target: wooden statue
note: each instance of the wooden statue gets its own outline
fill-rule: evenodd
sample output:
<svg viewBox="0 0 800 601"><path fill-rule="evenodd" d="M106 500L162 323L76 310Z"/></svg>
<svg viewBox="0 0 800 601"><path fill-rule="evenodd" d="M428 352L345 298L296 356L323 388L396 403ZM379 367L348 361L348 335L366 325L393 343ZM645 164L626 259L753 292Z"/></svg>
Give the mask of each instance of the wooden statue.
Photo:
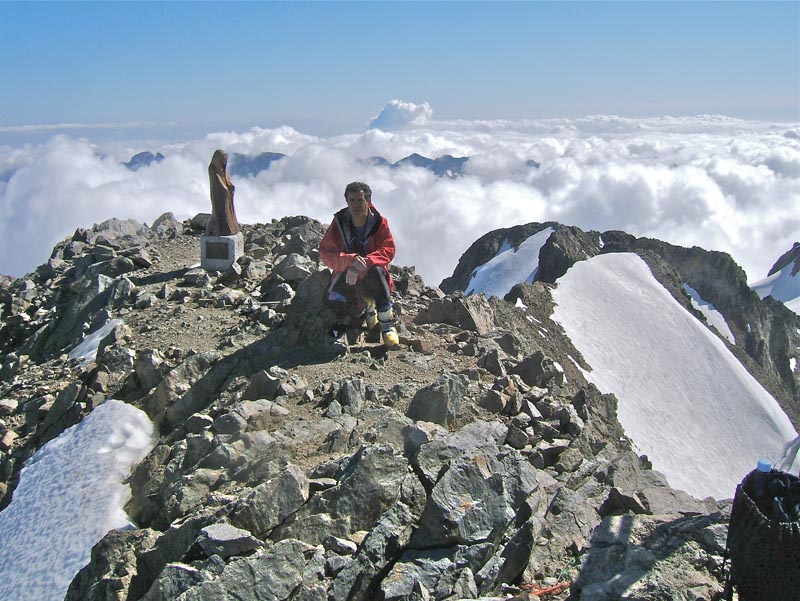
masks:
<svg viewBox="0 0 800 601"><path fill-rule="evenodd" d="M239 230L233 202L235 188L226 170L227 164L227 155L223 150L217 149L213 156L209 168L210 193L212 206L212 215L206 228L206 234L216 236L228 236L237 234Z"/></svg>

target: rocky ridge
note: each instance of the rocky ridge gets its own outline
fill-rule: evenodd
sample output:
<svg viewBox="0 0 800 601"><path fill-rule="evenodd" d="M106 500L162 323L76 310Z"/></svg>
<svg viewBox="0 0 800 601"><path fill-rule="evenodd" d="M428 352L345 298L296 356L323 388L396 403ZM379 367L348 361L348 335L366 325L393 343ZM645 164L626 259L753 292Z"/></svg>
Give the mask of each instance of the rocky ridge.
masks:
<svg viewBox="0 0 800 601"><path fill-rule="evenodd" d="M37 449L108 398L120 398L146 411L161 433L153 451L130 475L131 499L126 508L138 529L111 532L93 548L91 562L75 577L66 599L294 599L534 599L535 591L567 581L572 584L549 599L713 599L720 591L729 501L697 500L670 488L663 477L633 451L616 419L616 400L587 385L577 365L584 362L551 316L549 283L516 286L505 301L427 287L411 268L395 268L402 349L389 353L353 324L343 339L323 336L330 317L321 301L327 277L316 250L325 226L305 217L288 217L266 224L244 225L245 255L226 273L210 274L198 269L199 237L208 216L180 223L167 213L148 226L115 219L76 233L55 247L51 259L30 275L0 281L0 494L7 505L23 462ZM99 344L96 356L81 360L68 355L87 334L120 319ZM576 248L594 248L597 236L574 232Z"/></svg>
<svg viewBox="0 0 800 601"><path fill-rule="evenodd" d="M792 266L791 274L794 275L800 272L800 243L796 242L790 250L780 257L769 271L768 276L770 276L780 271L787 266L791 264Z"/></svg>
<svg viewBox="0 0 800 601"><path fill-rule="evenodd" d="M393 163L381 156L374 156L360 161L366 165L385 167L391 169L397 169L408 166L423 168L429 171L438 177L455 178L462 176L466 165L470 157L454 157L450 155L443 155L432 159L421 155L416 152ZM256 177L259 173L269 170L272 163L286 158L287 154L272 152L265 152L253 155L238 153L232 153L230 157L229 168L230 175L240 177ZM135 155L123 165L133 171L151 164L159 162L165 158L161 153L154 154L149 151L144 151ZM529 168L540 168L540 162L529 159L524 165Z"/></svg>
<svg viewBox="0 0 800 601"><path fill-rule="evenodd" d="M462 256L452 276L442 281L440 288L449 293L466 290L474 270L495 255L505 242L516 248L533 234L551 227L555 230L541 250L536 280L552 284L577 261L608 252L633 252L639 254L649 265L654 275L679 303L703 321L704 317L694 310L683 285L688 284L722 313L736 340L736 345L720 337L738 359L780 403L796 427L800 430L800 370L791 370L791 359L800 359L800 318L781 303L771 298L762 299L748 286L745 273L728 254L696 247L686 248L649 238L638 238L621 231L585 232L577 227L548 222L521 225L490 232L478 239ZM780 258L769 274L775 273L794 261L796 270L800 262L800 244Z"/></svg>

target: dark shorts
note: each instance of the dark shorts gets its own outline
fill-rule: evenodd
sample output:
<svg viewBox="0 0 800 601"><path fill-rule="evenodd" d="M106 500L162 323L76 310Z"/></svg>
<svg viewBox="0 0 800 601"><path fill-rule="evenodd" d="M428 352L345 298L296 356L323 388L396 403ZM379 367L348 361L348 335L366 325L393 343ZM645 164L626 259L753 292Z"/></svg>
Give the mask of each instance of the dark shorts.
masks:
<svg viewBox="0 0 800 601"><path fill-rule="evenodd" d="M379 311L388 309L392 304L388 280L389 275L385 267L376 266L369 269L366 276L354 285L347 285L345 273L339 274L338 278L328 290L328 302L336 308L344 304L350 307L357 312L363 311L365 307L365 297L372 297Z"/></svg>

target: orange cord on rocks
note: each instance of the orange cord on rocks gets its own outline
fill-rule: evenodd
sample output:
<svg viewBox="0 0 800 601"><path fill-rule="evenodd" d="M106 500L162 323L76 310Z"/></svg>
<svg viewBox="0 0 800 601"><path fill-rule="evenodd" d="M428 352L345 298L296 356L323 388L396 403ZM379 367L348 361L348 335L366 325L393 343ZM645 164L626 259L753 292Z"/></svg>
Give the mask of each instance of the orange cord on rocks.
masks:
<svg viewBox="0 0 800 601"><path fill-rule="evenodd" d="M564 581L560 583L552 586L540 588L533 584L522 585L519 587L537 596L551 595L563 592L570 587L571 583L570 581Z"/></svg>

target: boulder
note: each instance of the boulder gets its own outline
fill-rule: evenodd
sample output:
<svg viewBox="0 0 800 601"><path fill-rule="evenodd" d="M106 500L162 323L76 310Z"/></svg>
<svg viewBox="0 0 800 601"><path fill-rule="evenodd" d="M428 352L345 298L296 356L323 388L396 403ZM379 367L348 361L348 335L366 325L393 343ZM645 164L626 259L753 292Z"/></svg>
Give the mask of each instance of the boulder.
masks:
<svg viewBox="0 0 800 601"><path fill-rule="evenodd" d="M184 423L184 427L189 434L198 434L211 427L214 421L210 416L198 413L197 413L190 416Z"/></svg>
<svg viewBox="0 0 800 601"><path fill-rule="evenodd" d="M0 416L7 416L11 415L16 412L19 405L18 401L14 399L0 399Z"/></svg>
<svg viewBox="0 0 800 601"><path fill-rule="evenodd" d="M413 464L424 479L427 486L433 487L443 469L447 466L449 461L462 456L472 456L478 454L497 454L507 435L507 427L500 422L490 422L476 421L466 425L459 430L449 435L435 437L430 443L422 444L413 459Z"/></svg>
<svg viewBox="0 0 800 601"><path fill-rule="evenodd" d="M545 387L552 381L559 385L563 385L564 381L564 374L550 357L545 356L542 351L538 351L524 358L520 363L508 370L512 374L518 374L528 386Z"/></svg>
<svg viewBox="0 0 800 601"><path fill-rule="evenodd" d="M339 486L324 491L319 497L319 508L323 507L335 518L348 516L352 530L369 530L384 512L397 502L402 501L411 509L420 511L424 502L425 492L416 476L410 472L407 458L398 454L394 447L389 445L364 446L352 456L339 479Z"/></svg>
<svg viewBox="0 0 800 601"><path fill-rule="evenodd" d="M350 378L342 381L340 387L337 398L342 408L343 412L353 416L359 415L364 408L365 404L364 383L362 379Z"/></svg>
<svg viewBox="0 0 800 601"><path fill-rule="evenodd" d="M198 213L190 220L189 225L190 229L195 232L205 232L207 225L211 218L211 214L207 213Z"/></svg>
<svg viewBox="0 0 800 601"><path fill-rule="evenodd" d="M514 451L500 454L480 453L451 460L447 470L436 483L429 497L418 528L412 538L412 545L419 548L441 547L458 544L471 544L496 541L515 518L525 502L539 488L535 470L522 455Z"/></svg>
<svg viewBox="0 0 800 601"><path fill-rule="evenodd" d="M296 253L290 253L273 268L273 274L277 275L287 282L294 283L300 282L308 277L317 270L317 264L307 256Z"/></svg>
<svg viewBox="0 0 800 601"><path fill-rule="evenodd" d="M173 601L190 588L198 584L213 580L214 571L176 562L167 564L159 574L156 580L140 601ZM223 568L224 563L219 559Z"/></svg>
<svg viewBox="0 0 800 601"><path fill-rule="evenodd" d="M142 248L138 248L130 252L126 252L124 256L130 259L136 269L146 269L150 267L154 264L154 260L147 250Z"/></svg>
<svg viewBox="0 0 800 601"><path fill-rule="evenodd" d="M287 283L280 283L270 289L265 299L266 302L283 303L282 302L290 301L295 297L295 292Z"/></svg>
<svg viewBox="0 0 800 601"><path fill-rule="evenodd" d="M154 349L142 349L136 355L134 362L134 371L136 378L136 386L143 392L149 391L161 382L168 366L164 363L165 358L161 352Z"/></svg>
<svg viewBox="0 0 800 601"><path fill-rule="evenodd" d="M486 334L494 330L494 316L491 307L484 296L480 295L465 297L456 295L442 299L431 301L427 307L420 311L414 321L416 324L445 323L482 334Z"/></svg>
<svg viewBox="0 0 800 601"><path fill-rule="evenodd" d="M259 540L252 536L250 532L233 526L227 523L221 522L204 527L201 531L196 542L208 556L217 555L224 559L234 556L247 554L259 548L263 544Z"/></svg>
<svg viewBox="0 0 800 601"><path fill-rule="evenodd" d="M110 289L108 300L108 303L112 306L118 308L123 306L132 298L136 291L136 287L130 279L124 276L121 276L115 280Z"/></svg>
<svg viewBox="0 0 800 601"><path fill-rule="evenodd" d="M456 565L451 557L453 553L451 549L435 549L431 550L411 550L404 553L395 564L381 583L382 598L387 601L405 599L412 595L416 583L420 584L428 591L435 590L440 579L446 572L453 571Z"/></svg>
<svg viewBox="0 0 800 601"><path fill-rule="evenodd" d="M81 408L76 404L81 388L80 383L72 382L58 394L54 402L36 431L36 437L40 444L55 438L65 430L79 421Z"/></svg>
<svg viewBox="0 0 800 601"><path fill-rule="evenodd" d="M307 388L308 384L304 379L296 375L292 375L280 368L273 367L268 370L263 370L256 373L251 376L248 385L243 394L242 398L246 400L257 400L261 399L272 400L279 396L299 394Z"/></svg>
<svg viewBox="0 0 800 601"><path fill-rule="evenodd" d="M445 373L431 384L419 390L412 400L406 413L407 417L416 421L425 421L447 426L451 425L455 422L456 416L470 380L465 375Z"/></svg>
<svg viewBox="0 0 800 601"><path fill-rule="evenodd" d="M151 231L160 236L162 236L181 233L183 228L180 222L176 220L172 212L166 212L161 215L154 221L150 227Z"/></svg>

